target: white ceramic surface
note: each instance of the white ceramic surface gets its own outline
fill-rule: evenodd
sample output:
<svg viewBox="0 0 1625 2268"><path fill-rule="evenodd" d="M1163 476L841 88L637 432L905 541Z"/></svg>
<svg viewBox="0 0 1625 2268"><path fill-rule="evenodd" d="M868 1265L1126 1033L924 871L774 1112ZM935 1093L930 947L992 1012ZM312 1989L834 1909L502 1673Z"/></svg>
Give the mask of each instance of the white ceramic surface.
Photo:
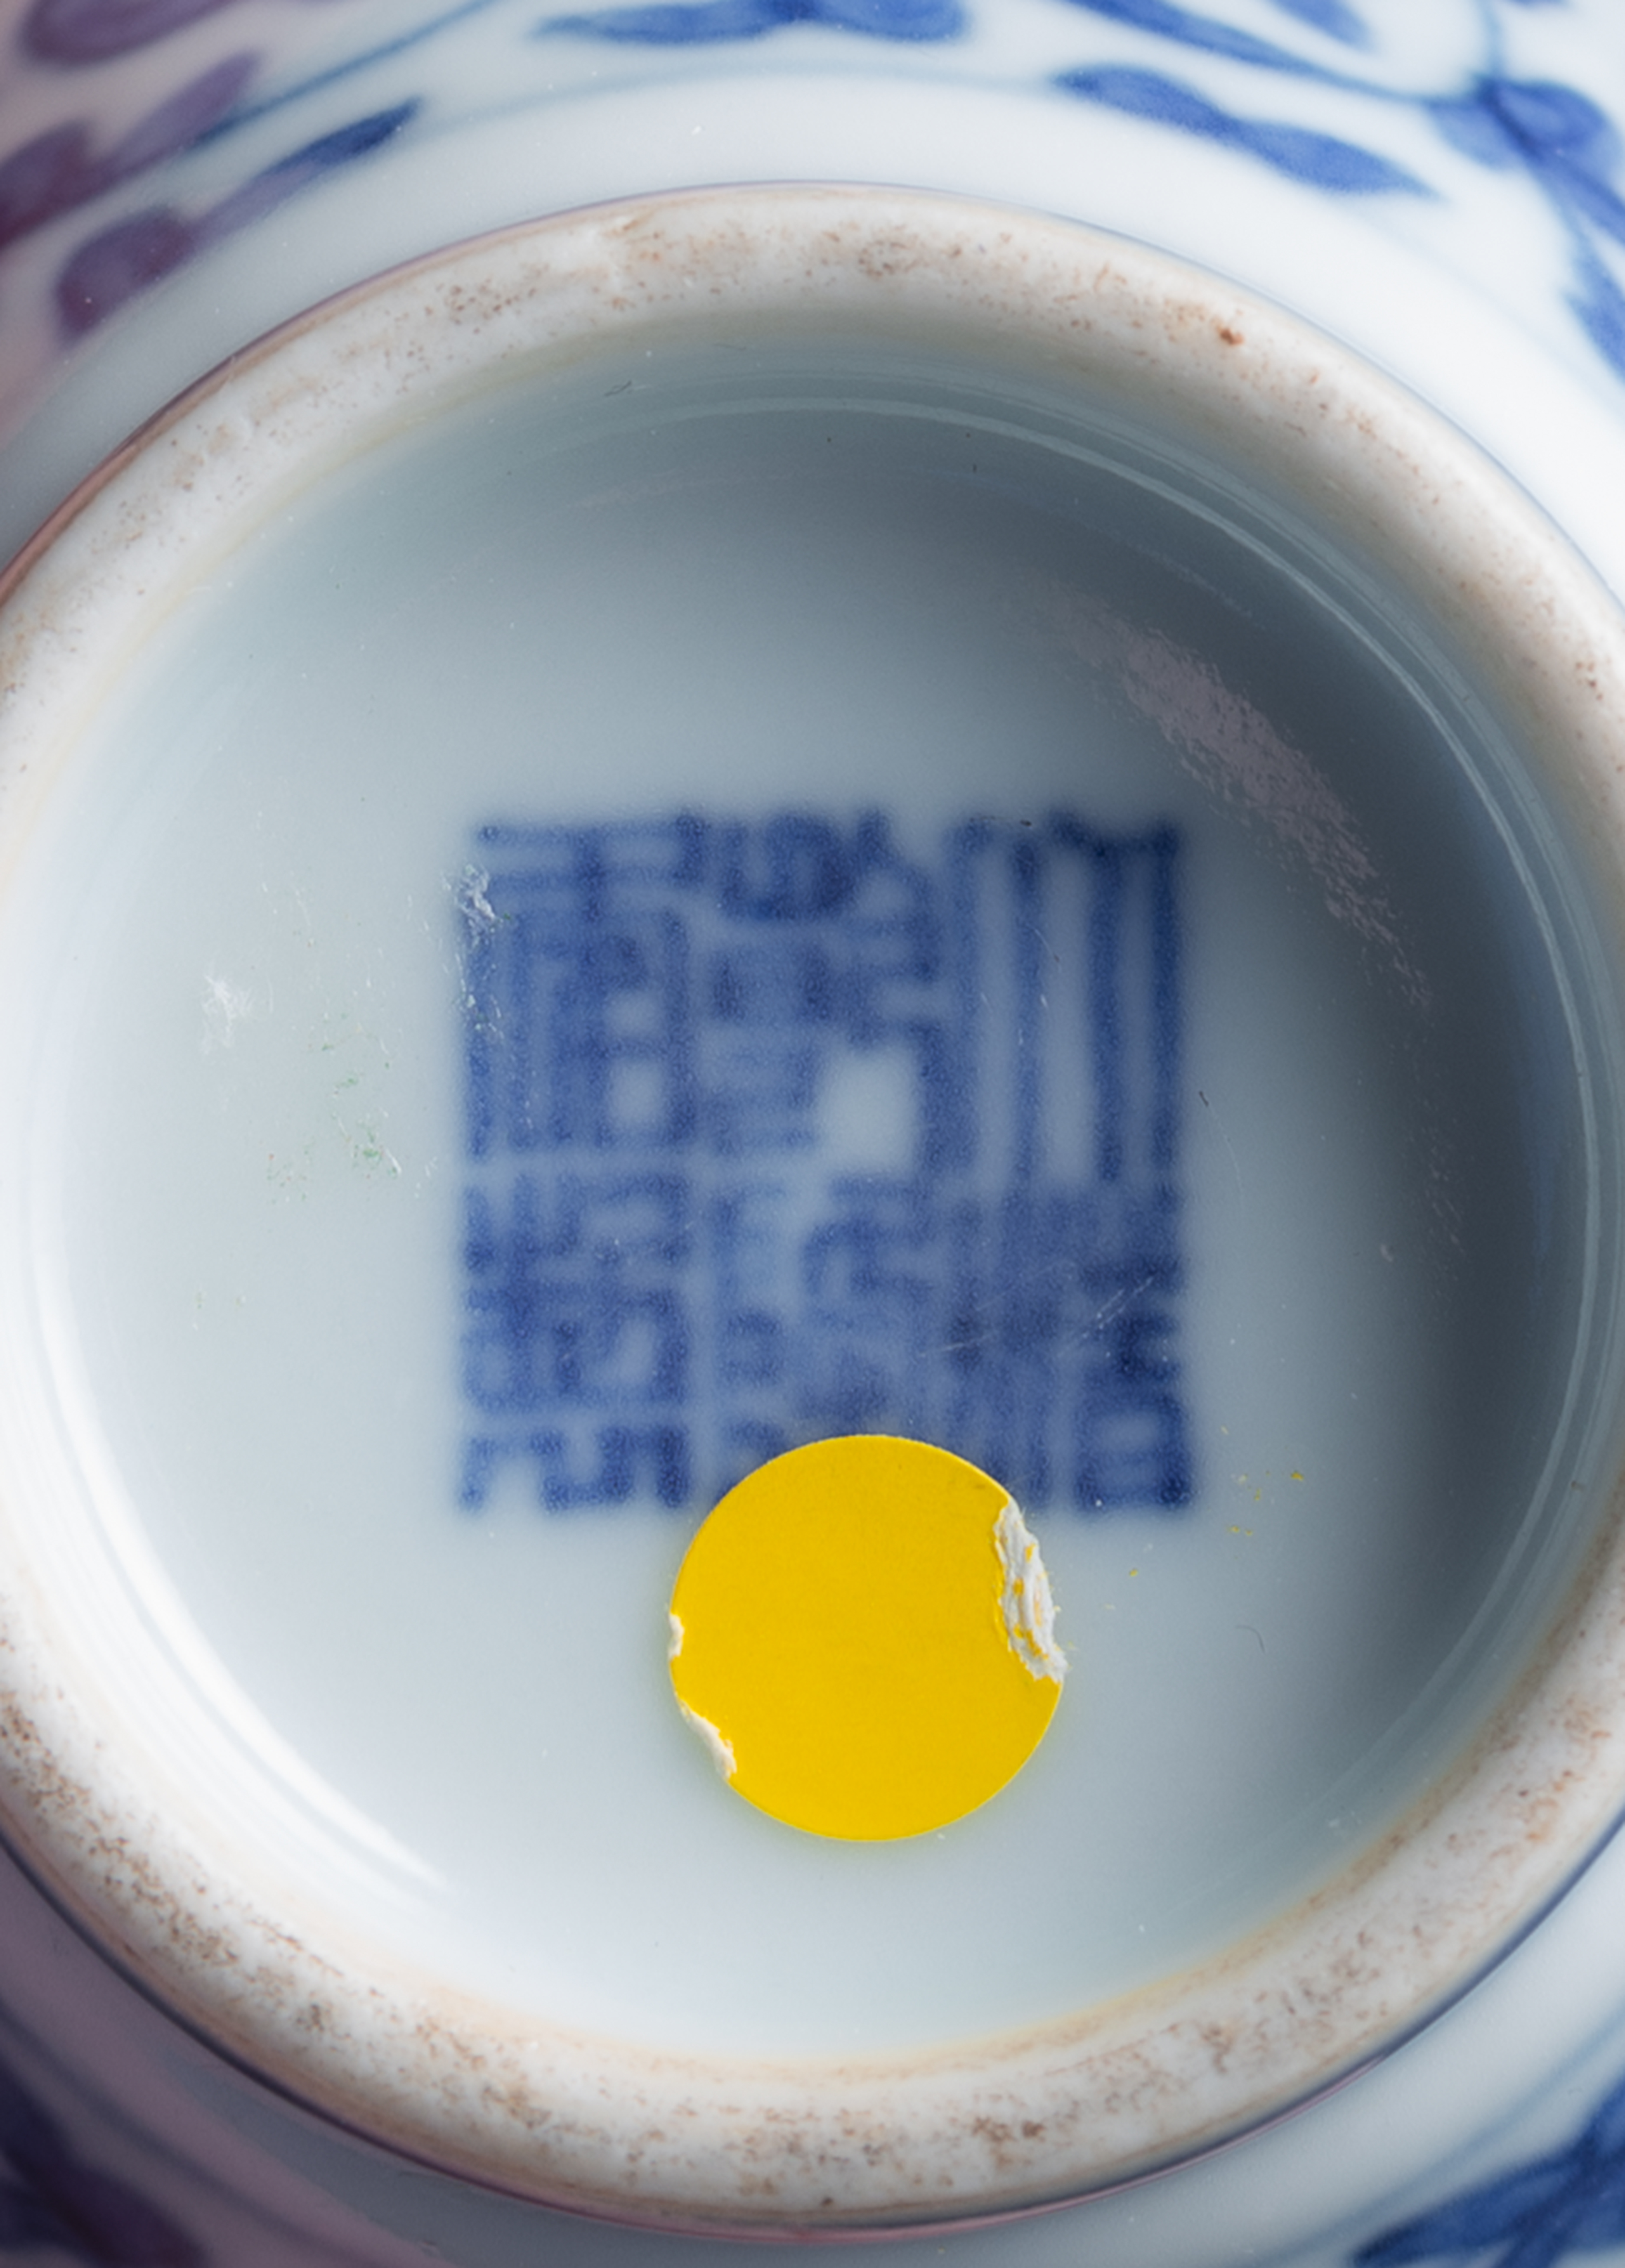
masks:
<svg viewBox="0 0 1625 2268"><path fill-rule="evenodd" d="M1610 19L1573 9L1439 9L1421 33L1409 13L1350 10L1259 7L1213 15L1056 7L989 11L964 29L915 20L908 44L869 44L886 25L711 16L712 41L673 45L681 10L629 23L528 39L532 23L496 9L406 46L399 9L277 18L324 49L331 76L281 63L283 101L162 166L94 192L17 246L6 284L46 308L74 239L165 199L177 210L253 214L242 181L327 133L345 162L288 170L250 233L198 231L195 261L98 328L60 372L44 320L16 320L18 397L48 368L55 390L6 459L7 507L17 539L119 432L218 354L330 287L464 229L598 195L710 179L793 174L910 179L1085 214L1240 274L1363 345L1458 417L1517 472L1616 582L1622 578L1610 499L1620 461L1611 269L1618 211L1613 150L1600 102L1620 67ZM1551 2259L1615 2241L1610 2097L1619 1968L1605 1859L1510 1963L1389 2065L1284 2128L1145 2190L1016 2230L938 2241L969 2259L1423 2258L1536 2242ZM173 2043L101 1972L63 1961L98 2013L92 2041L66 2059L82 2073L110 2066L110 2038L142 2040L119 2089L128 2105L165 2056L208 2100L196 2124L172 2101L152 2119L195 2163L230 2155L237 2197L279 2195L289 2215L318 2210L289 2165L373 2222L377 2257L413 2257L426 2240L469 2262L525 2257L527 2212L384 2169ZM99 2126L83 2105L84 2148L64 2168L20 2110L8 2121L18 2243L52 2193L87 2198ZM142 2168L148 2195L224 2260L250 2257L207 2182ZM143 50L181 77L210 68L248 16L225 9ZM548 2221L549 2245L591 2259L662 2242ZM114 57L48 69L59 99L78 69L114 85ZM273 2235L264 2218L260 2241L303 2259L323 2237ZM62 2085L18 2049L37 2099ZM422 106L373 137L344 130ZM83 2222L65 2257L97 2257ZM50 2033L49 1995L29 2012Z"/></svg>
<svg viewBox="0 0 1625 2268"><path fill-rule="evenodd" d="M609 210L415 269L243 362L148 438L24 563L6 615L11 863L0 1029L31 1106L11 1119L6 1466L11 1816L38 1867L208 2034L369 2132L547 2198L665 2220L818 2228L972 2217L1111 2185L1217 2142L1338 2080L1458 1993L1587 1857L1625 1793L1613 1766L1618 1291L1617 643L1606 600L1480 460L1312 334L1116 243L991 208L807 190ZM822 1845L743 1815L684 1740L658 1676L673 1550L739 1466L831 1428L910 1432L977 1454L1044 1523L1080 1693L1040 1762L985 1816L893 1851Z"/></svg>

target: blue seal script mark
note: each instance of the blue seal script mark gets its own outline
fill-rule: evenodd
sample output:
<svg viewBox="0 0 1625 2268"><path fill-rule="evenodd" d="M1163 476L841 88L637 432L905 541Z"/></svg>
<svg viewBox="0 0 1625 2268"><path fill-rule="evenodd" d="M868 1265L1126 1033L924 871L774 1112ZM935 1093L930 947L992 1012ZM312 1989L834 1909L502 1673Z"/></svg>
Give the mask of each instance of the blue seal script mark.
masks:
<svg viewBox="0 0 1625 2268"><path fill-rule="evenodd" d="M1179 842L1173 828L1107 835L1066 814L1037 823L969 818L916 858L879 811L843 820L791 811L753 821L679 814L658 822L482 829L460 887L467 1075L463 1505L476 1511L513 1467L548 1508L710 1501L761 1461L808 1440L864 1431L896 1432L947 1446L997 1476L1025 1506L1180 1507L1193 1490L1174 1340L1181 1277L1176 1174L1180 1095Z"/></svg>

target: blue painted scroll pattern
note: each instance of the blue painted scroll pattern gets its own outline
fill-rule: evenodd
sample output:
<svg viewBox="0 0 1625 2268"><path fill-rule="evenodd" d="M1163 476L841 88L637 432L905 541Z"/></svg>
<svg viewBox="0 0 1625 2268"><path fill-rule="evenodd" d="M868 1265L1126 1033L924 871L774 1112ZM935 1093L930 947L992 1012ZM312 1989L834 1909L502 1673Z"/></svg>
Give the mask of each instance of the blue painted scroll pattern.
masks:
<svg viewBox="0 0 1625 2268"><path fill-rule="evenodd" d="M1518 2165L1384 2233L1355 2253L1350 2268L1408 2268L1408 2264L1471 2261L1475 2268L1557 2268L1577 2255L1612 2251L1625 2246L1625 2081L1607 2094L1582 2132L1566 2147Z"/></svg>
<svg viewBox="0 0 1625 2268"><path fill-rule="evenodd" d="M319 68L295 69L310 32L274 40L258 13L253 46L232 38L237 0L34 0L12 36L12 90L33 75L50 122L0 144L0 251L84 211L89 225L52 259L50 322L70 343L202 250L239 234L283 203L398 140L473 127L483 112L561 101L594 79L593 50L643 55L651 73L676 49L761 49L793 36L795 65L817 67L854 40L900 49L889 69L931 73L1066 98L1137 122L1170 150L1202 141L1334 198L1455 200L1465 228L1478 226L1460 173L1430 170L1412 129L1420 119L1440 153L1522 184L1558 232L1552 272L1529 276L1518 303L1528 314L1577 324L1607 366L1625 378L1625 201L1621 193L1621 143L1605 88L1581 88L1529 63L1529 23L1576 15L1575 0L1454 0L1448 33L1433 37L1426 84L1407 82L1396 63L1393 0L1217 0L1206 9L1174 0L1039 0L1047 18L1025 77L1000 65L999 0L620 0L607 6L539 7L537 0L405 0L387 36L342 37L347 0L285 0L289 26L337 25ZM167 43L177 58L173 86L132 124L98 119L120 59ZM82 82L85 102L64 118L61 90ZM456 96L443 93L442 53L456 64ZM130 187L150 179L158 194L136 206ZM502 28L470 60L488 18ZM504 55L503 84L479 89ZM237 148L246 161L234 179L225 152ZM17 342L20 311L11 306L5 328ZM4 114L27 117L26 98Z"/></svg>
<svg viewBox="0 0 1625 2268"><path fill-rule="evenodd" d="M1033 826L972 819L918 857L878 812L846 821L786 812L754 823L679 815L657 823L487 830L464 882L468 1172L463 1272L464 1505L476 1510L512 1476L554 1511L634 1500L706 1505L757 1462L808 1439L873 1430L938 1440L996 1473L1027 1506L1179 1508L1193 1488L1176 1347L1180 1266L1177 1164L1180 1064L1178 843L1171 829L1106 836L1064 814Z"/></svg>

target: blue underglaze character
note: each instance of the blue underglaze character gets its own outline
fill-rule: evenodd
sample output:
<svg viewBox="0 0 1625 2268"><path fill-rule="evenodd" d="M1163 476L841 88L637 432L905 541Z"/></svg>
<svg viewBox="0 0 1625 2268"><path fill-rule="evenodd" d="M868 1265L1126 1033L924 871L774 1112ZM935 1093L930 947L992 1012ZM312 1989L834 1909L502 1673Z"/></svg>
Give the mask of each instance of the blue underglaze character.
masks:
<svg viewBox="0 0 1625 2268"><path fill-rule="evenodd" d="M799 1441L875 1428L941 1442L998 1474L1028 1507L1180 1509L1194 1494L1177 1354L1182 1272L1177 1183L1180 1087L1179 845L1172 829L1108 836L1065 814L1038 824L968 821L923 858L906 851L884 813L842 819L790 810L755 822L682 814L650 825L486 829L459 893L464 975L467 1139L460 1382L468 1415L459 1500L478 1513L513 1467L535 1501L554 1513L623 1504L642 1490L666 1506L713 1499L756 1463ZM856 1173L842 1160L842 1082L878 1055L899 1103L888 1171ZM1040 944L1058 919L1078 943L1063 970ZM1088 1132L1055 1097L1091 1094Z"/></svg>
<svg viewBox="0 0 1625 2268"><path fill-rule="evenodd" d="M1623 2081L1607 2095L1583 2132L1569 2147L1512 2169L1376 2238L1354 2255L1354 2268L1402 2268L1402 2264L1445 2261L1468 2256L1483 2268L1555 2268L1578 2253L1608 2250L1625 2243L1625 2086Z"/></svg>

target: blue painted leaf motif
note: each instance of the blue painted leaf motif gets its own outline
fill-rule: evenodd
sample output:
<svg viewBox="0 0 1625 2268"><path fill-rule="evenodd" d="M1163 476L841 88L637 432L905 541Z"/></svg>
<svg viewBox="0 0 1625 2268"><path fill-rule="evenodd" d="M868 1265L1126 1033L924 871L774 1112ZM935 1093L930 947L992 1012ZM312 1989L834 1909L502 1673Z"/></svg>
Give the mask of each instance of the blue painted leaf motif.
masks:
<svg viewBox="0 0 1625 2268"><path fill-rule="evenodd" d="M594 13L558 18L535 26L538 36L550 33L581 33L619 41L661 46L695 45L758 37L794 17L786 14L785 0L656 0L656 4L609 9Z"/></svg>
<svg viewBox="0 0 1625 2268"><path fill-rule="evenodd" d="M1620 153L1620 136L1606 114L1580 92L1557 82L1524 82L1492 77L1482 82L1483 94L1530 156L1599 170L1613 166Z"/></svg>
<svg viewBox="0 0 1625 2268"><path fill-rule="evenodd" d="M115 185L129 180L193 143L231 108L258 68L259 57L251 51L228 56L159 104L99 158L93 153L90 125L77 122L55 128L0 158L0 248Z"/></svg>
<svg viewBox="0 0 1625 2268"><path fill-rule="evenodd" d="M272 165L212 210L202 224L207 240L212 242L242 226L317 178L372 152L392 138L418 113L422 100L414 99L348 123L303 146Z"/></svg>
<svg viewBox="0 0 1625 2268"><path fill-rule="evenodd" d="M1625 205L1607 178L1620 159L1621 140L1611 121L1594 103L1577 91L1561 84L1503 81L1487 82L1486 94L1529 166L1542 178L1559 202L1577 210L1615 241L1625 243Z"/></svg>
<svg viewBox="0 0 1625 2268"><path fill-rule="evenodd" d="M1586 2197L1577 2205L1570 2220L1570 2242L1576 2249L1590 2250L1610 2250L1625 2242L1625 2196L1616 2185L1594 2197Z"/></svg>
<svg viewBox="0 0 1625 2268"><path fill-rule="evenodd" d="M872 36L915 41L938 41L959 36L966 27L967 17L958 0L820 0L811 12L811 20Z"/></svg>
<svg viewBox="0 0 1625 2268"><path fill-rule="evenodd" d="M1505 170L1525 162L1525 151L1515 134L1491 102L1486 100L1482 91L1474 96L1443 98L1428 101L1423 107L1445 139L1474 161L1492 169Z"/></svg>
<svg viewBox="0 0 1625 2268"><path fill-rule="evenodd" d="M1283 48L1213 18L1173 4L1173 0L1073 0L1073 4L1098 16L1129 26L1201 51L1299 76L1322 77L1317 67Z"/></svg>
<svg viewBox="0 0 1625 2268"><path fill-rule="evenodd" d="M380 147L415 115L421 105L415 99L356 121L304 146L262 171L202 216L188 217L171 207L156 207L127 217L86 239L72 253L59 274L55 293L59 321L70 338L87 333L130 299L182 265L202 249L230 236L293 195L308 183Z"/></svg>
<svg viewBox="0 0 1625 2268"><path fill-rule="evenodd" d="M87 332L135 296L178 268L197 250L200 240L198 228L172 209L156 208L127 218L90 237L70 256L60 274L56 291L58 316L63 331L71 338Z"/></svg>
<svg viewBox="0 0 1625 2268"><path fill-rule="evenodd" d="M1538 171L1555 169L1565 177L1583 175L1602 183L1620 155L1620 138L1609 118L1578 91L1551 82L1518 82L1494 77L1480 77L1468 95L1433 100L1424 107L1445 136L1469 156L1495 167L1520 162Z"/></svg>
<svg viewBox="0 0 1625 2268"><path fill-rule="evenodd" d="M1521 165L1540 180L1560 210L1589 223L1616 241L1625 243L1625 204L1608 178L1620 159L1621 140L1611 120L1591 99L1570 86L1552 82L1522 82L1486 76L1470 95L1426 106L1444 137L1477 162L1502 170Z"/></svg>
<svg viewBox="0 0 1625 2268"><path fill-rule="evenodd" d="M202 138L211 141L280 111L302 109L312 97L349 79L365 78L380 66L433 43L458 26L502 5L504 0L452 0L432 15L410 20L368 45L354 48L320 63L307 77L286 81L260 100L244 104Z"/></svg>
<svg viewBox="0 0 1625 2268"><path fill-rule="evenodd" d="M22 43L28 52L44 61L70 64L95 63L151 43L230 4L230 0L36 0L22 26Z"/></svg>
<svg viewBox="0 0 1625 2268"><path fill-rule="evenodd" d="M1568 204L1616 242L1625 244L1625 202L1607 184L1597 181L1588 175L1562 169L1560 180L1553 184L1562 189Z"/></svg>
<svg viewBox="0 0 1625 2268"><path fill-rule="evenodd" d="M204 2254L190 2236L149 2199L81 2159L56 2120L0 2064L0 2146L11 2171L0 2183L0 2250L17 2251L48 2248L84 2268L206 2268Z"/></svg>
<svg viewBox="0 0 1625 2268"><path fill-rule="evenodd" d="M1575 2251L1603 2249L1625 2242L1625 2084L1606 2096L1588 2125L1570 2146L1490 2181L1385 2234L1355 2253L1355 2268L1404 2268L1406 2264L1492 2253L1491 2268L1556 2268ZM1625 297L1610 284L1616 305L1614 315L1625 345Z"/></svg>
<svg viewBox="0 0 1625 2268"><path fill-rule="evenodd" d="M15 240L84 199L85 180L92 172L89 126L81 122L55 127L10 153L0 164L0 246Z"/></svg>
<svg viewBox="0 0 1625 2268"><path fill-rule="evenodd" d="M535 26L537 34L572 33L630 43L667 46L707 44L757 37L791 23L815 23L884 39L917 42L948 40L962 33L966 19L960 0L653 0L653 4L624 6L548 19Z"/></svg>
<svg viewBox="0 0 1625 2268"><path fill-rule="evenodd" d="M1430 195L1428 187L1406 169L1379 154L1333 136L1284 122L1246 120L1223 109L1187 85L1157 73L1120 67L1101 67L1063 73L1055 83L1068 92L1247 152L1290 177L1336 194L1360 195L1401 192Z"/></svg>
<svg viewBox="0 0 1625 2268"><path fill-rule="evenodd" d="M1625 377L1625 296L1592 251L1584 248L1577 253L1577 291L1569 295L1569 303L1594 343L1619 374Z"/></svg>
<svg viewBox="0 0 1625 2268"><path fill-rule="evenodd" d="M1370 47L1371 39L1367 26L1347 0L1272 0L1277 8L1350 47Z"/></svg>
<svg viewBox="0 0 1625 2268"><path fill-rule="evenodd" d="M1539 2220L1561 2204L1567 2178L1566 2161L1558 2159L1531 2166L1404 2225L1363 2248L1355 2257L1363 2268L1393 2268L1454 2253L1479 2251L1507 2240L1509 2235Z"/></svg>
<svg viewBox="0 0 1625 2268"><path fill-rule="evenodd" d="M1625 2081L1615 2086L1600 2102L1585 2128L1583 2139L1593 2154L1603 2158L1612 2158L1616 2153L1625 2156Z"/></svg>
<svg viewBox="0 0 1625 2268"><path fill-rule="evenodd" d="M133 126L113 148L105 164L105 179L121 181L192 144L231 110L257 71L261 57L252 50L230 55L167 98Z"/></svg>

